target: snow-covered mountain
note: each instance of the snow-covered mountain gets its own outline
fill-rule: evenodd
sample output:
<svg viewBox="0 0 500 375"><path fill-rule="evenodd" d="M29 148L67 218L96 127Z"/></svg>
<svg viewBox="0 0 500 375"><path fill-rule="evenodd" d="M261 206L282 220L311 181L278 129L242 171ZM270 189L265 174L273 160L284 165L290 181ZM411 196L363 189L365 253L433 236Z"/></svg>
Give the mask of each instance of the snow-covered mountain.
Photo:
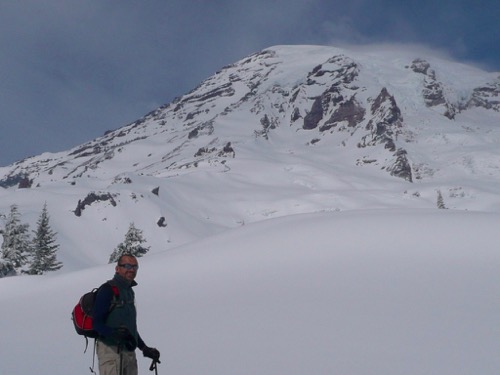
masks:
<svg viewBox="0 0 500 375"><path fill-rule="evenodd" d="M107 265L110 253L122 241L131 221L143 231L151 250L141 259L136 290L140 336L162 352L159 373L229 375L380 374L497 375L500 370L498 351L500 267L497 234L500 223L499 76L420 52L416 53L387 48L347 50L315 46L277 46L257 53L221 70L187 94L131 124L65 152L38 155L0 169L0 229L12 203L18 205L23 220L33 228L45 202L60 246L57 256L64 265L61 270L39 276L25 275L0 278L0 375L88 374L92 361L91 349L84 355L84 340L74 332L69 312L81 295L112 276L114 265ZM139 355L139 367L145 374L150 363Z"/></svg>
<svg viewBox="0 0 500 375"><path fill-rule="evenodd" d="M254 54L222 69L193 90L135 122L68 151L38 155L0 169L0 212L6 213L10 204L18 202L28 221L32 223L45 200L56 221L54 225L66 246L77 250L61 255L67 265L82 263L71 258L89 257L87 264L102 263L113 247L121 240L127 228L116 224L128 221L143 229L153 248L162 250L248 223L291 214L373 208L436 208L439 195L447 208L498 212L500 205L499 185L500 179L500 75L425 54L384 48L350 50L318 46L276 46ZM92 250L95 244L74 244L74 231L89 231L101 250Z"/></svg>

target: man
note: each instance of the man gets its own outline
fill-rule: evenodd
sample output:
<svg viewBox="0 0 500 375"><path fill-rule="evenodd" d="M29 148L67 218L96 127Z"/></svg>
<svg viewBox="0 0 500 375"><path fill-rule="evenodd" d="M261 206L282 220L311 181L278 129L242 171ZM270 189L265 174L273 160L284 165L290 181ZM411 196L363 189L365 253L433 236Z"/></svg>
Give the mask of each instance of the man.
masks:
<svg viewBox="0 0 500 375"><path fill-rule="evenodd" d="M156 349L146 346L138 332L137 327L135 300L135 295L132 287L136 286L135 278L139 267L137 259L133 255L125 254L118 259L115 269L116 273L112 279L101 286L96 296L93 313L93 320L94 328L99 334L96 351L98 358L100 375L138 375L138 369L135 349L139 348L145 357L151 358L155 363L159 363L160 352Z"/></svg>

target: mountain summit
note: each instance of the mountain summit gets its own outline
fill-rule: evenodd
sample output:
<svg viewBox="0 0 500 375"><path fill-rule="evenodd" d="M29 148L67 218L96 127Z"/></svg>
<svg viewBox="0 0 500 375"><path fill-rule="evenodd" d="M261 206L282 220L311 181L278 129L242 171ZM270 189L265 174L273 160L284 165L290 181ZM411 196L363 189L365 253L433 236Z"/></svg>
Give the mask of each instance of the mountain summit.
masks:
<svg viewBox="0 0 500 375"><path fill-rule="evenodd" d="M390 207L449 208L495 211L500 208L498 189L500 178L500 75L432 56L385 47L352 50L318 46L275 46L261 51L223 68L190 92L161 107L132 123L65 152L41 154L0 169L0 210L6 210L23 188L28 188L33 200L57 200L56 208L86 229L109 240L109 232L115 243L120 236L112 218L124 215L141 226L157 245L169 247L248 222L297 213ZM92 215L93 220L82 220Z"/></svg>
<svg viewBox="0 0 500 375"><path fill-rule="evenodd" d="M18 245L45 206L60 246L56 256L65 266L52 274L0 278L0 289L1 341L0 373L10 375L83 373L93 361L92 353L83 354L85 342L73 331L69 313L80 296L111 276L115 265L107 264L113 251L130 245L146 255L141 258L137 289L141 334L162 351L161 373L234 375L373 374L395 375L464 374L499 375L498 343L500 278L497 234L500 223L499 79L495 75L421 53L415 54L392 49L350 50L312 46L278 46L261 51L222 69L189 93L137 121L68 151L32 157L0 170L0 226L10 250L31 247ZM0 277L14 274L19 268L0 259ZM138 368L148 368L150 361L138 355ZM17 204L16 214L7 214L11 204Z"/></svg>

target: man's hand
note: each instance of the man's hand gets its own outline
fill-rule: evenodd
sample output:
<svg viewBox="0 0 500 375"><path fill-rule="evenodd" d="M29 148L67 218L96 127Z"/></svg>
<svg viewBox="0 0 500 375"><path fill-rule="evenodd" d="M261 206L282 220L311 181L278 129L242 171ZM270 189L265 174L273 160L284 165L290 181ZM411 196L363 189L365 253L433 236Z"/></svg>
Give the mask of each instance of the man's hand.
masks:
<svg viewBox="0 0 500 375"><path fill-rule="evenodd" d="M160 356L160 352L155 348L153 348L145 346L142 351L143 351L144 358L145 357L149 358L158 363L161 363L159 359Z"/></svg>

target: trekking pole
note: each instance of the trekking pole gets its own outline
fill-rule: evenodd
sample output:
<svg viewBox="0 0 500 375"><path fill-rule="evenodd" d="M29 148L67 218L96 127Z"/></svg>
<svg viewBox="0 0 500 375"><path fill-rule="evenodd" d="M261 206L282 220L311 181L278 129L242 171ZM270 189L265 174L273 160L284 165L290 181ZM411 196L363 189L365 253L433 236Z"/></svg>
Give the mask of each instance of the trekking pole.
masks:
<svg viewBox="0 0 500 375"><path fill-rule="evenodd" d="M155 370L153 371L155 371L155 375L158 375L157 364L158 362L154 359L153 359L149 369L151 371Z"/></svg>
<svg viewBox="0 0 500 375"><path fill-rule="evenodd" d="M95 361L96 353L97 339L94 339L94 344L93 355L92 366L88 369L90 369L91 373L95 374L96 373L94 369L95 369ZM88 341L87 342L88 344Z"/></svg>
<svg viewBox="0 0 500 375"><path fill-rule="evenodd" d="M119 362L119 375L122 375L123 373L123 351L121 345L118 346L119 355L120 359L119 357L120 364Z"/></svg>

